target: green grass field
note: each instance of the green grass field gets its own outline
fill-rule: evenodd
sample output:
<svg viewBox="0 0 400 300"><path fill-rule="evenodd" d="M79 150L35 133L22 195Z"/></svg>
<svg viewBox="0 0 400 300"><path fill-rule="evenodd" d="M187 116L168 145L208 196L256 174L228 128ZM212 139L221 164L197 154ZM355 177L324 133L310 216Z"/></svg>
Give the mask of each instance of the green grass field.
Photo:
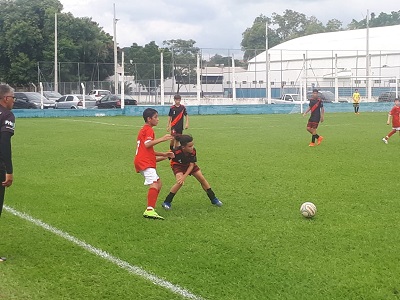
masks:
<svg viewBox="0 0 400 300"><path fill-rule="evenodd" d="M337 114L328 113L318 132L326 138L319 147L309 148L310 136L305 129L307 119L298 114L288 115L235 115L191 116L189 133L193 135L198 155L198 164L224 206L220 208L211 206L205 193L194 178L189 178L174 200L172 211L162 211L161 204L175 180L166 160L158 164L158 172L163 182L157 210L167 220L163 221L144 219L142 214L146 206L147 190L140 175L135 173L132 164L137 133L144 121L138 117L44 119L17 119L16 135L12 139L15 176L14 185L6 191L5 205L40 220L135 267L139 267L173 286L166 288L128 270L8 211L4 211L0 221L0 256L7 256L8 260L0 264L0 299L223 299L400 299L400 238L399 165L397 161L400 139L396 133L386 146L380 139L391 130L386 124L387 113ZM304 219L298 209L304 201L314 202L319 210L313 219ZM157 138L165 134L167 118L161 116L159 126L155 128ZM168 149L168 142L155 147L161 151ZM192 294L176 292L177 286Z"/></svg>

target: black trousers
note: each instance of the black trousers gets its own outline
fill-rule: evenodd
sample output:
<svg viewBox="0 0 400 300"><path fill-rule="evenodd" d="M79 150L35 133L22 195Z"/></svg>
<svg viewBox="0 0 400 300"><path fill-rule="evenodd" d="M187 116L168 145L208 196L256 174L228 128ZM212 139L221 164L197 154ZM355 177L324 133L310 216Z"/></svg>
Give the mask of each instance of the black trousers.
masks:
<svg viewBox="0 0 400 300"><path fill-rule="evenodd" d="M2 168L0 166L0 217L2 212L4 202L5 190L5 186L3 186L2 187L1 182L5 181L5 179L6 171Z"/></svg>

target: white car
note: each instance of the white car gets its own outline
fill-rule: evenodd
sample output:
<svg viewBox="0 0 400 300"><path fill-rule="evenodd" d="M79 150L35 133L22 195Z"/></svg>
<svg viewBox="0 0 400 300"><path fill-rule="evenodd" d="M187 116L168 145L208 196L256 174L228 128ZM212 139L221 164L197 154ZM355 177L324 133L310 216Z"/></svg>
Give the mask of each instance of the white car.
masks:
<svg viewBox="0 0 400 300"><path fill-rule="evenodd" d="M92 90L89 92L89 96L90 95L94 96L95 100L100 100L103 96L111 94L111 91L107 90L94 89L96 90Z"/></svg>
<svg viewBox="0 0 400 300"><path fill-rule="evenodd" d="M57 100L56 101L56 108L59 109L82 109L83 107L83 95L77 94L69 94L63 96ZM96 101L93 96L87 95L85 95L85 108L94 108L96 103Z"/></svg>

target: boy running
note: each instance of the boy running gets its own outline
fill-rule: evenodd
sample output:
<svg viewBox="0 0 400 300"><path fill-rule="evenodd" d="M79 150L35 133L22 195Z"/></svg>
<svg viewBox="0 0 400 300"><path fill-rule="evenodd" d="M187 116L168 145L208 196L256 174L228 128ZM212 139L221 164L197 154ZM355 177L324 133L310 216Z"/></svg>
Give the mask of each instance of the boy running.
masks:
<svg viewBox="0 0 400 300"><path fill-rule="evenodd" d="M394 105L391 111L389 112L387 121L387 125L389 125L392 118L392 131L390 131L386 137L382 138L382 141L386 144L388 144L388 140L392 135L398 131L400 131L400 100L399 98L395 98L394 103Z"/></svg>
<svg viewBox="0 0 400 300"><path fill-rule="evenodd" d="M155 134L153 128L159 123L158 112L154 109L148 108L143 111L143 117L146 124L141 128L138 134L137 141L136 155L135 156L134 163L136 171L144 176L145 180L144 185L148 185L149 187L147 198L147 208L143 214L144 218L159 219L163 220L164 218L158 215L154 209L156 205L157 199L162 186L161 181L156 171L156 162L169 158L173 158L174 156L172 152L156 152L153 147L155 144L174 139L171 135L167 134L161 138L155 140Z"/></svg>
<svg viewBox="0 0 400 300"><path fill-rule="evenodd" d="M176 178L176 183L172 187L168 195L162 205L163 208L167 210L171 209L172 200L184 183L187 177L187 176L191 175L197 179L206 193L212 204L219 207L223 205L223 204L215 195L210 185L207 181L199 168L196 163L197 162L196 151L194 147L193 138L189 135L178 135L174 137L177 142L178 147L173 149L174 157L171 161L171 167L174 174Z"/></svg>
<svg viewBox="0 0 400 300"><path fill-rule="evenodd" d="M171 133L171 135L175 136L176 135L181 135L183 132L184 117L186 117L185 128L186 129L190 128L189 127L189 118L187 112L187 111L184 105L181 105L181 96L177 94L174 97L175 104L170 107L167 127L167 131ZM170 144L170 148L171 150L176 147L176 143L174 139Z"/></svg>
<svg viewBox="0 0 400 300"><path fill-rule="evenodd" d="M307 126L307 130L312 136L312 140L310 144L309 145L309 146L314 148L316 139L319 146L323 139L323 137L317 134L317 130L319 123L324 121L324 111L323 102L319 94L317 89L313 89L313 93L311 99L309 99L310 103L309 102L309 107L303 115L304 116L310 111L311 111L311 115L308 121Z"/></svg>

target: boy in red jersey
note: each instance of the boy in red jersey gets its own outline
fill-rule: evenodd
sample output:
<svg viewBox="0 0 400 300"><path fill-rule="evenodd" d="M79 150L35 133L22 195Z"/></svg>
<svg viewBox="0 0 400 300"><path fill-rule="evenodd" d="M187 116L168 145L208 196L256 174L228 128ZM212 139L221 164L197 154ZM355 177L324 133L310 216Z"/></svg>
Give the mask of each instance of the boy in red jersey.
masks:
<svg viewBox="0 0 400 300"><path fill-rule="evenodd" d="M144 184L149 186L147 198L147 208L143 214L145 218L159 219L163 220L164 218L158 215L154 209L156 205L157 199L162 186L161 181L156 171L156 162L169 158L173 158L174 154L171 152L156 152L153 147L155 145L162 142L171 140L174 138L169 134L167 134L161 138L155 140L155 134L152 127L156 126L159 122L158 113L155 109L148 108L143 111L143 117L146 124L141 129L138 134L137 141L136 155L135 156L134 163L136 171L144 176L145 180Z"/></svg>
<svg viewBox="0 0 400 300"><path fill-rule="evenodd" d="M313 93L311 99L309 99L310 103L309 104L309 108L304 112L303 116L304 116L310 111L311 111L311 115L308 121L307 126L307 130L312 136L312 140L310 144L309 143L310 148L315 146L316 139L319 146L323 139L323 137L317 134L317 130L319 123L324 121L324 111L323 102L321 98L317 89L313 89Z"/></svg>
<svg viewBox="0 0 400 300"><path fill-rule="evenodd" d="M167 127L167 131L171 133L171 135L175 136L176 134L181 135L183 132L184 117L186 117L185 128L186 129L190 128L189 127L189 118L187 112L187 111L184 105L181 105L181 96L177 94L174 97L175 104L174 105L170 107ZM175 140L170 142L170 146L171 151L174 147L175 149L176 144Z"/></svg>
<svg viewBox="0 0 400 300"><path fill-rule="evenodd" d="M191 175L197 179L206 193L212 204L219 207L223 205L223 204L215 195L210 185L207 181L199 168L196 163L197 162L196 151L194 147L193 138L189 135L178 135L174 137L177 142L178 147L173 149L174 157L171 161L171 167L174 174L176 178L176 183L171 187L170 191L162 205L163 208L167 210L171 209L171 203L175 195L183 185L185 180L187 176Z"/></svg>
<svg viewBox="0 0 400 300"><path fill-rule="evenodd" d="M382 141L386 144L388 144L388 140L392 135L398 131L400 131L400 100L399 98L395 98L394 103L394 105L391 111L389 112L387 121L387 125L391 124L390 123L391 118L392 120L392 129L386 137L382 138Z"/></svg>

